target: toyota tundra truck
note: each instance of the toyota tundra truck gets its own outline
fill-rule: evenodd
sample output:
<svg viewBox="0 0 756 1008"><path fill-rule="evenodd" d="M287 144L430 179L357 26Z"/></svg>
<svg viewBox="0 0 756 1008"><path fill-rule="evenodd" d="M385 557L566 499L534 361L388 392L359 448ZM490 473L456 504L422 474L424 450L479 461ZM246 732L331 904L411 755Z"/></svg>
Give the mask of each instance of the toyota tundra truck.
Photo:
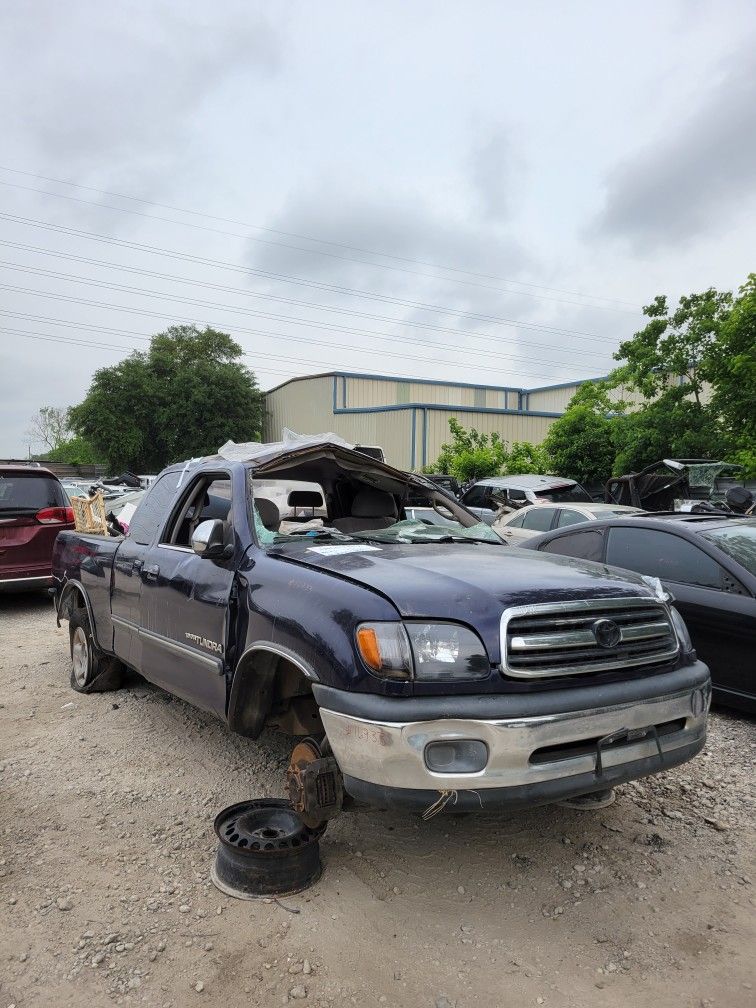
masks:
<svg viewBox="0 0 756 1008"><path fill-rule="evenodd" d="M217 455L168 467L152 484L123 537L61 532L54 551L56 615L70 624L71 686L80 693L119 688L126 669L224 720L231 730L254 740L268 724L302 739L294 750L287 780L294 805L311 824L338 813L345 795L374 804L437 811L452 804L455 811L538 805L589 794L685 763L704 746L710 694L710 674L693 650L685 625L660 584L611 567L511 548L477 517L425 479L367 457L330 435L274 444L225 445ZM403 503L422 494L445 523L407 519Z"/></svg>

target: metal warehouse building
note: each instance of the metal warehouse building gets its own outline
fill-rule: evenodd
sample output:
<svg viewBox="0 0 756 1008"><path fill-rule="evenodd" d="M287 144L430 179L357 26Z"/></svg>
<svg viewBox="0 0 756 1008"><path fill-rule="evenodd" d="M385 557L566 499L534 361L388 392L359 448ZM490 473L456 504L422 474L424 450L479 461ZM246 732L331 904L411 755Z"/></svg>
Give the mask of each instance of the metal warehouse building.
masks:
<svg viewBox="0 0 756 1008"><path fill-rule="evenodd" d="M541 442L553 420L563 413L580 382L529 389L336 372L289 379L266 393L265 441L278 441L285 426L302 434L333 431L352 443L383 446L388 463L404 469L417 469L437 458L442 444L449 439L448 419L455 416L464 425L485 433L498 432L506 442L520 441Z"/></svg>

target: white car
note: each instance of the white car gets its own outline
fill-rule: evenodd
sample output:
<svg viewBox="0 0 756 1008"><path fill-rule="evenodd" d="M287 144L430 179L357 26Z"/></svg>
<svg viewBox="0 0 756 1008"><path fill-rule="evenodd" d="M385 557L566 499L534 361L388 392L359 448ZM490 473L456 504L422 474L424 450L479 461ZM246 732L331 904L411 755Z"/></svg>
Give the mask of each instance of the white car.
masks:
<svg viewBox="0 0 756 1008"><path fill-rule="evenodd" d="M513 545L528 539L537 534L554 529L594 520L625 516L633 514L644 514L642 510L634 507L602 503L578 504L565 505L553 504L537 504L498 515L491 526L501 538Z"/></svg>

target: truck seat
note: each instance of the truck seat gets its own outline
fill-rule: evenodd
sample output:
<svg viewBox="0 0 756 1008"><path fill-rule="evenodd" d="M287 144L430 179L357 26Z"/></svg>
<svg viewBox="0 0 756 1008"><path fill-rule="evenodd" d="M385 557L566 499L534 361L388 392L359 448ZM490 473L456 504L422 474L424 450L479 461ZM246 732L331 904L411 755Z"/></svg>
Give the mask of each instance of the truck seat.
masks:
<svg viewBox="0 0 756 1008"><path fill-rule="evenodd" d="M398 513L395 499L391 494L371 488L361 490L355 495L351 508L351 516L336 519L331 522L332 527L347 534L365 530L386 528L396 523L398 519Z"/></svg>
<svg viewBox="0 0 756 1008"><path fill-rule="evenodd" d="M254 504L259 518L265 528L269 531L278 532L280 524L280 513L276 504L267 498L255 497Z"/></svg>

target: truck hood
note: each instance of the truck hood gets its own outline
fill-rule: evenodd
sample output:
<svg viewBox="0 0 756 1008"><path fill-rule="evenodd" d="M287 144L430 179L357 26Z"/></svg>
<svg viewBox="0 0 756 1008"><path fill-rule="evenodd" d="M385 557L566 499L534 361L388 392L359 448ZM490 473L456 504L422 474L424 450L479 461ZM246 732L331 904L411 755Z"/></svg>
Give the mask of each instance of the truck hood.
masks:
<svg viewBox="0 0 756 1008"><path fill-rule="evenodd" d="M485 642L491 658L498 661L500 620L503 610L513 606L584 599L654 596L649 587L636 575L617 571L604 565L504 546L481 544L321 544L288 546L276 556L356 583L378 592L390 601L403 618L418 619L454 620L474 627Z"/></svg>

